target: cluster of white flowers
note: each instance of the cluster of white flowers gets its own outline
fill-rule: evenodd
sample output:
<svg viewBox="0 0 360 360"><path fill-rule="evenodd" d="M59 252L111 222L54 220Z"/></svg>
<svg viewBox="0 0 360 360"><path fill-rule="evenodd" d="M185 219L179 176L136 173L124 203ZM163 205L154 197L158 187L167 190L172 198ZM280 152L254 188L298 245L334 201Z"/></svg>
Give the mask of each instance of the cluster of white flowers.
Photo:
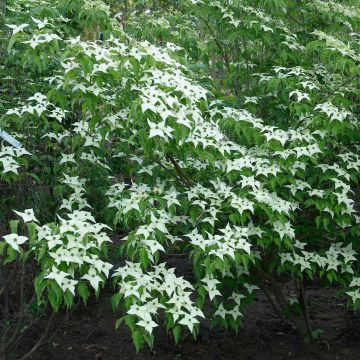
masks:
<svg viewBox="0 0 360 360"><path fill-rule="evenodd" d="M35 93L34 95L27 99L27 104L17 108L9 109L6 114L9 115L15 115L21 117L25 114L28 114L40 116L45 113L47 117L55 119L61 123L65 117L68 111L62 109L49 102L47 99L47 96L40 93Z"/></svg>
<svg viewBox="0 0 360 360"><path fill-rule="evenodd" d="M352 279L352 280L349 285L350 290L345 293L350 296L354 304L359 300L360 300L360 277L354 276Z"/></svg>
<svg viewBox="0 0 360 360"><path fill-rule="evenodd" d="M340 109L329 102L319 104L315 106L315 110L317 110L326 114L330 120L331 121L337 120L341 122L351 116L350 112L343 109Z"/></svg>
<svg viewBox="0 0 360 360"><path fill-rule="evenodd" d="M248 233L248 228L233 226L232 228L229 224L223 229L218 230L222 234L216 235L208 234L207 238L203 237L195 228L191 233L184 235L190 239L190 243L200 248L209 255L213 255L218 257L223 260L225 255L235 260L235 252L241 250L250 255L251 244L247 241Z"/></svg>
<svg viewBox="0 0 360 360"><path fill-rule="evenodd" d="M28 44L34 49L40 45L43 44L49 43L55 40L61 40L61 39L57 34L51 33L45 33L43 34L34 34L32 38L30 40L24 41L23 42L24 44Z"/></svg>
<svg viewBox="0 0 360 360"><path fill-rule="evenodd" d="M1 143L0 154L0 162L2 165L3 169L1 170L1 174L12 173L18 174L18 168L20 168L20 165L16 159L25 155L31 155L26 149L22 148L15 148L11 146L6 146L2 144Z"/></svg>
<svg viewBox="0 0 360 360"><path fill-rule="evenodd" d="M351 6L333 1L327 1L315 0L314 3L315 7L323 12L327 12L329 13L334 12L334 11L351 18L360 18L360 11L358 7L352 6Z"/></svg>
<svg viewBox="0 0 360 360"><path fill-rule="evenodd" d="M352 49L349 44L345 44L344 42L333 36L325 33L322 31L317 30L312 33L315 35L321 40L323 40L326 44L329 50L339 52L341 55L349 57L355 61L360 61L360 55L355 51L357 50Z"/></svg>
<svg viewBox="0 0 360 360"><path fill-rule="evenodd" d="M314 252L306 251L302 249L308 244L297 242L294 245L294 252L290 253L283 253L279 254L281 259L282 264L289 262L294 266L294 269L298 269L302 272L306 270L314 271L315 269L311 265L317 265L318 267L327 271L333 270L336 272L354 274L352 266L357 260L356 258L357 252L354 251L351 244L345 246L341 243L333 243L324 255Z"/></svg>
<svg viewBox="0 0 360 360"><path fill-rule="evenodd" d="M108 15L110 15L110 6L105 4L103 1L97 0L86 0L84 3L84 9L92 11L96 10L100 10L104 12Z"/></svg>
<svg viewBox="0 0 360 360"><path fill-rule="evenodd" d="M109 272L112 267L110 263L105 262L98 257L97 251L102 249L103 244L111 241L107 234L103 230L108 228L106 225L97 223L89 212L76 210L66 215L68 219L59 218L59 225L55 228L45 225L38 227L37 240L37 246L47 246L49 256L53 259L55 263L45 278L52 279L57 282L64 292L68 289L75 296L75 285L79 282L76 278L77 274L85 264L88 269L85 273L81 272L81 279L88 280L95 291L99 291L99 283L102 283L109 276ZM67 267L67 271L59 271L65 263Z"/></svg>
<svg viewBox="0 0 360 360"><path fill-rule="evenodd" d="M199 324L198 317L205 317L202 312L193 302L190 298L194 289L192 285L182 277L175 276L175 270L166 268L166 264L157 264L153 271L144 272L139 263L126 262L126 264L115 270L113 275L119 288L119 292L126 299L131 301L131 305L126 314L135 315L138 319L136 325L143 327L150 335L157 324L153 319L157 314L159 309L163 309L165 313L172 316L174 322L186 326L192 331L195 325Z"/></svg>

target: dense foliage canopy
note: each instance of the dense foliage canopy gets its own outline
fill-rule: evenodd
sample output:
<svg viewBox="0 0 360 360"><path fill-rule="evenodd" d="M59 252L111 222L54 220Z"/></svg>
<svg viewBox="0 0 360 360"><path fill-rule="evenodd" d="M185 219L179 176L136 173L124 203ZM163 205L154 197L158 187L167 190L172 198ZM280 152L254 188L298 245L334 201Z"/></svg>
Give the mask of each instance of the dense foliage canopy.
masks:
<svg viewBox="0 0 360 360"><path fill-rule="evenodd" d="M257 291L263 291L279 315L293 320L305 341L311 340L306 302L306 280L318 276L324 284L339 283L339 293L348 295L348 305L360 307L359 229L360 109L360 13L358 1L223 0L129 1L104 3L97 0L9 0L6 6L1 30L0 91L0 128L13 136L21 145L2 140L0 154L0 211L2 267L17 262L36 262L37 274L34 283L36 307L45 308L48 302L56 312L62 305L71 308L79 295L85 303L93 291L98 297L107 282L113 286L112 304L117 314L116 327L124 320L131 329L136 347L153 343L153 329L163 322L177 342L184 327L196 336L201 318L210 318L214 325L229 326L235 330L241 325L243 308L251 304ZM166 263L168 253L187 256L193 267L193 277L185 279ZM299 296L290 299L281 289L280 277L294 280ZM207 297L211 303L211 313L202 311Z"/></svg>

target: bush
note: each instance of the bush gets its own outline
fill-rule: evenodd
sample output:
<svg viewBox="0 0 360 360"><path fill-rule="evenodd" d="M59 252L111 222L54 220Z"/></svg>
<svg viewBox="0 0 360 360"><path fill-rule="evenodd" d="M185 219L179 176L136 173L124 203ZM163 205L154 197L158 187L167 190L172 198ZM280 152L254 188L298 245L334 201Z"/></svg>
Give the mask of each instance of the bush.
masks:
<svg viewBox="0 0 360 360"><path fill-rule="evenodd" d="M197 336L206 298L210 298L212 310L207 316L215 324L238 329L242 322L243 308L251 303L258 290L262 290L280 317L294 321L305 344L311 342L312 334L307 306L306 285L309 279L320 277L324 285L338 283L340 294L348 294L348 305L360 307L358 184L360 164L359 147L359 12L352 2L292 1L187 1L150 3L128 2L114 20L109 6L96 0L18 1L9 2L1 36L7 47L2 63L1 127L21 142L21 148L3 142L0 153L1 187L6 189L3 195L1 220L5 224L12 218L18 218L1 242L2 264L35 261L38 269L34 283L38 307L48 304L57 312L62 305L72 309L76 295L85 302L93 291L98 297L109 278L114 288L112 304L115 311L122 310L116 326L123 321L129 326L137 350L146 342L152 347L160 313L164 315L165 326L178 342L184 327ZM188 257L193 265L194 278L186 280L166 265L166 255L175 252ZM292 279L298 292L297 298L288 298L281 288L281 277ZM111 241L121 234L121 244Z"/></svg>

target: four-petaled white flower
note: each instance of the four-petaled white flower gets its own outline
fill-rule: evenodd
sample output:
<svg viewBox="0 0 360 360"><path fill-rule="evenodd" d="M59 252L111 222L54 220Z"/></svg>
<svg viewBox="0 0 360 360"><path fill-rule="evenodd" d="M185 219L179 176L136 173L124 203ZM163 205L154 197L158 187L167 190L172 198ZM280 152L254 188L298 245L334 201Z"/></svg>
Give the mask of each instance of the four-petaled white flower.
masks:
<svg viewBox="0 0 360 360"><path fill-rule="evenodd" d="M150 132L149 137L150 138L157 136L159 136L165 139L172 138L171 132L173 132L173 129L165 124L165 120L162 121L158 123L150 122L152 121L148 120L148 124L150 128Z"/></svg>
<svg viewBox="0 0 360 360"><path fill-rule="evenodd" d="M27 209L23 211L25 212L19 212L15 210L14 211L17 215L21 217L25 223L30 222L39 222L36 218L33 209Z"/></svg>
<svg viewBox="0 0 360 360"><path fill-rule="evenodd" d="M8 234L10 235L6 235L3 237L4 239L14 250L19 251L20 251L19 245L21 245L25 243L28 239L26 236L22 236L15 234Z"/></svg>
<svg viewBox="0 0 360 360"><path fill-rule="evenodd" d="M6 24L6 26L10 28L11 30L12 28L12 35L14 35L19 32L22 32L25 28L29 26L29 24L23 23L25 24L18 25L10 24Z"/></svg>
<svg viewBox="0 0 360 360"><path fill-rule="evenodd" d="M62 285L67 278L71 276L70 274L60 270L54 266L53 266L51 270L48 275L45 276L45 279L50 279L55 280L58 284L59 286L63 286Z"/></svg>
<svg viewBox="0 0 360 360"><path fill-rule="evenodd" d="M154 328L158 326L152 319L152 318L148 313L146 316L136 323L136 325L143 327L149 334L152 334Z"/></svg>
<svg viewBox="0 0 360 360"><path fill-rule="evenodd" d="M104 280L100 277L95 269L96 268L90 267L88 273L82 276L81 279L85 279L89 281L91 285L95 290L96 292L99 288L99 283L103 281Z"/></svg>

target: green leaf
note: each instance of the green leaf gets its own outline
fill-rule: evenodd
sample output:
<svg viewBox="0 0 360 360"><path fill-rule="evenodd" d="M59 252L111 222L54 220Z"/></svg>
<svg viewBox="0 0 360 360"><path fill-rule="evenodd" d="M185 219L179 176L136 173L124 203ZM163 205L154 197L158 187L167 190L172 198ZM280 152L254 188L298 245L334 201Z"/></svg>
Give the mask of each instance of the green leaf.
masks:
<svg viewBox="0 0 360 360"><path fill-rule="evenodd" d="M65 304L69 310L72 307L74 298L73 294L68 290L66 290L66 291L63 295L63 297Z"/></svg>
<svg viewBox="0 0 360 360"><path fill-rule="evenodd" d="M123 321L124 319L124 317L117 319L115 323L115 329L117 330Z"/></svg>
<svg viewBox="0 0 360 360"><path fill-rule="evenodd" d="M172 330L173 336L174 336L175 344L178 344L181 334L181 327L180 325L176 325Z"/></svg>
<svg viewBox="0 0 360 360"><path fill-rule="evenodd" d="M137 354L139 352L143 345L144 341L143 335L137 330L136 330L132 332L132 336L133 342L135 346Z"/></svg>
<svg viewBox="0 0 360 360"><path fill-rule="evenodd" d="M17 235L19 220L11 220L10 223L10 228L12 233L16 233Z"/></svg>
<svg viewBox="0 0 360 360"><path fill-rule="evenodd" d="M5 241L0 241L0 256L2 254L7 244Z"/></svg>
<svg viewBox="0 0 360 360"><path fill-rule="evenodd" d="M78 286L77 284L77 289L84 303L86 304L89 296L89 292L88 285L84 282L79 282Z"/></svg>
<svg viewBox="0 0 360 360"><path fill-rule="evenodd" d="M12 263L17 258L18 252L15 250L10 246L8 246L7 249L7 257L5 258L4 265L10 263Z"/></svg>
<svg viewBox="0 0 360 360"><path fill-rule="evenodd" d="M141 263L144 269L146 270L150 262L147 251L147 250L143 248L139 250L140 259Z"/></svg>
<svg viewBox="0 0 360 360"><path fill-rule="evenodd" d="M59 285L53 281L49 280L47 288L48 288L48 299L50 303L50 304L55 312L58 312L60 306L62 302L62 298L63 294L61 289Z"/></svg>
<svg viewBox="0 0 360 360"><path fill-rule="evenodd" d="M122 294L120 293L115 293L111 298L111 302L112 308L114 312L117 310L118 306L118 304L122 296Z"/></svg>
<svg viewBox="0 0 360 360"><path fill-rule="evenodd" d="M12 48L14 45L16 41L20 34L20 32L15 33L17 34L12 35L9 41L9 43L7 47L7 52L9 53Z"/></svg>

